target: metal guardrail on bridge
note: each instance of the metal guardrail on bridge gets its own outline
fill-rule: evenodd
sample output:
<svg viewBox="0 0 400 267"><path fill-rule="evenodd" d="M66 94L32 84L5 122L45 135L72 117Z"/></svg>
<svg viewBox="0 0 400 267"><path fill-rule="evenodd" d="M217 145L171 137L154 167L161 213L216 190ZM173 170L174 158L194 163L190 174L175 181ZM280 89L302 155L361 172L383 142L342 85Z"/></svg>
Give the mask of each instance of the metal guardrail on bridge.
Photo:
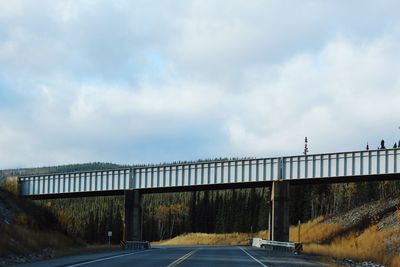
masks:
<svg viewBox="0 0 400 267"><path fill-rule="evenodd" d="M107 170L59 173L40 175L20 176L18 179L22 195L30 196L54 194L95 192L134 189L150 189L192 186L217 185L274 181L283 180L292 181L300 181L312 179L325 179L347 177L374 176L400 174L400 149L387 149L383 150L374 150L332 153L309 155L267 158L232 160L224 160L176 164L165 164Z"/></svg>

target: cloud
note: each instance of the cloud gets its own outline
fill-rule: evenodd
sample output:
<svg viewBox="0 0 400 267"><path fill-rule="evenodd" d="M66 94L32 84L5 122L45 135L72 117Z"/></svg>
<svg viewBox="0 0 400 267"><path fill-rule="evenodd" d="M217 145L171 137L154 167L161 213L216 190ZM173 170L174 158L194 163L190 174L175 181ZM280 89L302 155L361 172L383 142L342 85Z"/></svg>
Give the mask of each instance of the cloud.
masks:
<svg viewBox="0 0 400 267"><path fill-rule="evenodd" d="M146 1L69 1L11 2L0 1L0 168L46 165L88 161L112 161L118 163L153 162L232 156L270 156L302 153L304 136L309 136L311 152L362 149L368 140L374 147L383 137L389 143L398 139L400 87L400 25L397 13L398 1L356 1L344 4L333 1L262 1L242 2L192 1L188 2L170 1L151 5Z"/></svg>

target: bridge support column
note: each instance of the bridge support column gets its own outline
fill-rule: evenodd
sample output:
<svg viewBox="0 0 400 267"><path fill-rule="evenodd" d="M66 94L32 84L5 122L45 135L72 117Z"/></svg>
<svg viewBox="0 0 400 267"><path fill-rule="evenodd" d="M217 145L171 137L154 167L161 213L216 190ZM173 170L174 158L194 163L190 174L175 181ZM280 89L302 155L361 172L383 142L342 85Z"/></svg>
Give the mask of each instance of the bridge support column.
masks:
<svg viewBox="0 0 400 267"><path fill-rule="evenodd" d="M124 204L125 213L124 218L124 232L123 236L125 241L142 241L143 238L142 233L143 216L142 211L142 197L141 193L137 190L126 190L124 194L125 195Z"/></svg>
<svg viewBox="0 0 400 267"><path fill-rule="evenodd" d="M285 181L275 181L272 185L270 206L269 215L269 240L280 241L286 242L289 241L289 182Z"/></svg>

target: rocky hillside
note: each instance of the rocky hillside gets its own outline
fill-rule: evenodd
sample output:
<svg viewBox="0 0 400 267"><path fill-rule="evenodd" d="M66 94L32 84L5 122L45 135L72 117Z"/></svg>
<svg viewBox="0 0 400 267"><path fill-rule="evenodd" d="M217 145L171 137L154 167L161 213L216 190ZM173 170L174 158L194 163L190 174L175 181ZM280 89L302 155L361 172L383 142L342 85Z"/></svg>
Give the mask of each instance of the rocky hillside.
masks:
<svg viewBox="0 0 400 267"><path fill-rule="evenodd" d="M391 198L389 199L369 202L343 213L320 219L316 221L310 222L304 228L306 238L305 243L305 251L332 256L339 260L347 263L352 262L351 266L377 266L375 265L358 265L354 261L363 262L368 261L383 264L386 266L400 266L400 198ZM312 237L318 235L318 239Z"/></svg>
<svg viewBox="0 0 400 267"><path fill-rule="evenodd" d="M49 209L45 208L39 207L34 203L28 200L19 198L13 193L0 187L0 265L7 265L12 263L25 262L47 257L51 257L56 249L63 249L71 247L82 246L82 242L68 236L64 234L58 223L57 219Z"/></svg>

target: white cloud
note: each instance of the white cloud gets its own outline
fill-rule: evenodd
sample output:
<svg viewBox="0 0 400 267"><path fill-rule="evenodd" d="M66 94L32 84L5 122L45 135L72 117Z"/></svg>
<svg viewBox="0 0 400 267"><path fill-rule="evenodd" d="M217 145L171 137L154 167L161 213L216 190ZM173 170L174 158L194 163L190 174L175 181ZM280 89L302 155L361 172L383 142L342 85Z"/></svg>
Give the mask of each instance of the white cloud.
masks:
<svg viewBox="0 0 400 267"><path fill-rule="evenodd" d="M367 141L378 144L382 137L393 143L399 137L400 85L400 23L397 12L400 6L397 1L356 1L344 4L333 1L251 1L217 2L213 1L163 2L153 6L144 1L118 1L110 3L100 1L24 2L0 1L0 152L0 168L88 161L141 162L221 156L266 156L298 153L302 151L304 135L309 137L311 152L353 149L361 149Z"/></svg>

